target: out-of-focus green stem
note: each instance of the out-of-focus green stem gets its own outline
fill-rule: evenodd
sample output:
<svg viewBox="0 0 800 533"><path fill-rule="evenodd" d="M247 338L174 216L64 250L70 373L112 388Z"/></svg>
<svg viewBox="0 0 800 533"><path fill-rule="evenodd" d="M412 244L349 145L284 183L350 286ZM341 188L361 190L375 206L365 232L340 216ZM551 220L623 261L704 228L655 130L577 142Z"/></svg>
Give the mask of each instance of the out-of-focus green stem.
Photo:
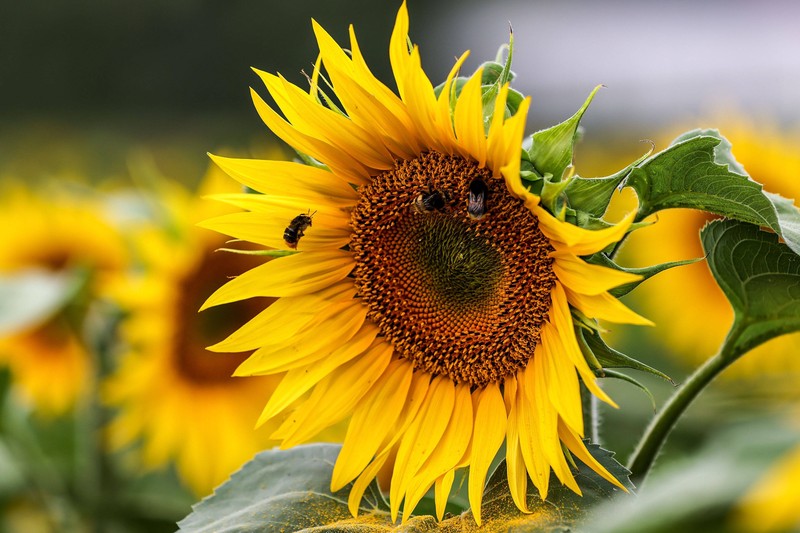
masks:
<svg viewBox="0 0 800 533"><path fill-rule="evenodd" d="M652 467L656 457L666 440L670 432L681 416L693 401L712 380L736 359L739 354L735 353L736 342L743 329L735 322L718 354L709 359L690 376L667 402L662 410L654 417L629 460L628 468L631 472L631 479L636 486L641 486Z"/></svg>

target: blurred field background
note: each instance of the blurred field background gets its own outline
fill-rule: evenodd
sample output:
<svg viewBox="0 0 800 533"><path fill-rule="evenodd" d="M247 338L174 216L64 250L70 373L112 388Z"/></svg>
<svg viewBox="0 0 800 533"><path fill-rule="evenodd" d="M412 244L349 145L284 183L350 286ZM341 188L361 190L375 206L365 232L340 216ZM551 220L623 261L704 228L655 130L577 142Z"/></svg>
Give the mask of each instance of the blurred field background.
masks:
<svg viewBox="0 0 800 533"><path fill-rule="evenodd" d="M223 338L225 314L208 318L193 311L228 276L208 259L222 242L193 225L214 212L199 199L197 190L225 190L224 179L210 171L206 152L251 156L289 157L253 111L247 87L266 93L249 67L280 73L301 86L317 55L310 22L312 16L341 43L346 43L348 24L353 23L368 64L391 87L387 49L397 4L356 0L332 2L175 1L53 3L36 0L0 6L0 269L5 285L53 302L25 323L9 298L0 307L0 531L167 531L242 460L269 443L264 436L244 437L229 425L230 418L255 421L269 387L257 388L239 410L223 384L234 363L204 360L200 348ZM789 197L800 198L800 109L795 102L800 79L800 6L792 2L579 2L427 2L410 0L411 36L421 47L424 67L434 81L444 78L455 56L471 48L468 71L494 56L513 25L515 88L533 97L528 133L570 117L596 84L606 84L583 119L584 135L575 163L580 176L602 176L614 172L648 150L647 138L660 150L679 132L698 127L717 127L733 142L734 152L756 180ZM615 346L681 380L720 344L730 314L699 264L645 284L628 304L659 323L655 329L616 328L608 334ZM800 342L795 335L741 361L692 408L667 447L664 463L693 451L721 427L774 410L795 400ZM633 265L702 256L696 236L703 220L686 213L661 217L663 229L645 230L628 246L620 262ZM621 410L604 412L603 441L624 460L653 411L648 397L628 384L608 383ZM156 353L174 363L172 382L164 369L141 375ZM642 375L660 405L672 390L671 385ZM191 433L208 448L182 447L174 442ZM167 391L178 389L195 392L170 404ZM30 288L31 272L57 282ZM154 349L156 332L169 348ZM232 313L231 327L249 311ZM621 197L619 210L633 204ZM34 336L49 328L44 341Z"/></svg>

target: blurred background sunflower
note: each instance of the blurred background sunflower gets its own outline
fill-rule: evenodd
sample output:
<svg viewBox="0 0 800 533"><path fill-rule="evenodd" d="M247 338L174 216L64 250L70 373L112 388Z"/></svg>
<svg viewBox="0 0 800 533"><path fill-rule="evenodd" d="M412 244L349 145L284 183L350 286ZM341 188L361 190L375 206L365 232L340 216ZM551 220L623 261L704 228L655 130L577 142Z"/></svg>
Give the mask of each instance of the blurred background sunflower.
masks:
<svg viewBox="0 0 800 533"><path fill-rule="evenodd" d="M270 394L245 380L223 395L220 374L236 364L198 349L225 335L226 313L247 315L247 309L221 311L223 316L193 313L187 287L203 293L206 273L216 269L211 232L189 229L204 207L193 196L209 162L205 153L226 145L236 152L262 155L276 143L253 111L245 87L260 86L250 67L281 74L301 86L317 55L309 20L313 16L339 42L347 42L347 24L354 23L366 61L377 77L393 86L385 52L397 7L360 0L279 2L162 2L53 4L35 0L4 5L0 38L0 196L0 357L0 531L80 531L109 524L111 510L121 531L172 531L195 497L184 492L204 493L257 446L269 446L258 433L246 434L244 410L261 402L243 400L231 409L234 394ZM767 189L797 198L799 115L795 92L800 76L800 42L795 28L800 6L786 0L735 4L714 0L700 4L621 1L601 4L578 1L410 2L411 22L431 80L443 80L457 54L472 49L463 71L471 72L507 39L509 20L515 29L514 88L534 97L528 121L531 132L568 118L596 83L607 84L583 119L584 140L577 150L577 169L582 176L609 175L645 151L638 139L651 138L662 149L679 130L716 126L732 141L735 155ZM645 283L629 305L657 322L657 328L616 339L627 352L668 372L678 381L716 348L731 315L701 263L677 269ZM714 386L669 441L662 463L690 451L727 421L781 402L792 392L797 336L781 339L736 363L727 373L749 382L747 387ZM699 256L697 214L664 212L658 225L634 234L659 244L638 257L633 239L623 260L631 265L658 256L673 259ZM606 413L604 441L623 460L652 411L648 401L631 387L611 383L608 390L623 409ZM147 206L130 215L129 191L142 175L130 155L144 152L152 156L154 171ZM208 453L199 443L216 431L238 435L239 441L219 446L206 471L197 466ZM661 403L672 387L643 378ZM225 255L231 275L251 258ZM99 406L95 373L114 375L102 383L104 404ZM678 284L691 298L678 299L663 286ZM192 400L205 407L191 413L195 424L183 424ZM65 176L82 178L64 193ZM20 300L43 304L35 309L15 302ZM107 297L121 294L116 305Z"/></svg>
<svg viewBox="0 0 800 533"><path fill-rule="evenodd" d="M250 402L261 402L274 387L274 380L265 377L242 379L232 377L234 369L246 358L246 354L225 357L209 352L205 348L216 341L218 334L229 335L241 320L249 320L270 301L236 304L198 315L198 309L215 288L217 279L236 276L263 262L259 257L217 251L225 245L225 239L195 225L208 217L230 212L230 207L204 199L205 195L241 191L240 187L212 165L195 192L161 178L154 195L143 199L154 215L131 231L134 251L142 262L139 267L112 282L112 296L123 312L119 335L123 346L117 367L103 385L103 399L118 410L108 430L111 449L123 449L140 442L139 458L147 468L159 468L174 462L180 479L198 496L206 495L257 452L275 444L264 430L253 430L260 408Z"/></svg>

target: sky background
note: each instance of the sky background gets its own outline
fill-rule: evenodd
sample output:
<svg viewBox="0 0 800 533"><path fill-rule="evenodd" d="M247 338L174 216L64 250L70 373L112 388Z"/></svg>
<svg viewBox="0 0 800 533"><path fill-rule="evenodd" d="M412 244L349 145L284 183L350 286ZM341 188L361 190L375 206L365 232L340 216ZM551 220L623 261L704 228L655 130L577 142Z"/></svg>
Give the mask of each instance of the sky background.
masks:
<svg viewBox="0 0 800 533"><path fill-rule="evenodd" d="M346 43L348 22L354 24L367 60L379 77L389 81L388 42L398 3L355 0L328 2L306 0L282 1L141 0L137 2L88 0L66 3L33 0L4 3L0 10L0 170L20 174L38 172L57 173L68 167L91 174L125 174L127 150L141 146L154 150L169 169L176 158L196 169L206 164L204 152L222 147L241 148L268 134L252 108L247 86L263 89L250 67L279 72L300 85L305 83L301 70L309 71L317 53L310 21L314 16L342 45ZM573 113L596 84L606 84L585 117L586 142L629 140L634 152L641 149L637 142L674 123L709 126L710 115L732 111L791 126L800 121L796 98L800 84L800 4L788 1L647 2L620 0L601 2L562 1L432 2L410 0L411 38L422 47L423 64L434 82L444 78L455 57L468 48L473 51L466 70L494 57L499 45L507 41L509 22L514 28L516 88L534 98L528 127L531 132L562 120ZM94 152L95 161L78 165L73 152Z"/></svg>

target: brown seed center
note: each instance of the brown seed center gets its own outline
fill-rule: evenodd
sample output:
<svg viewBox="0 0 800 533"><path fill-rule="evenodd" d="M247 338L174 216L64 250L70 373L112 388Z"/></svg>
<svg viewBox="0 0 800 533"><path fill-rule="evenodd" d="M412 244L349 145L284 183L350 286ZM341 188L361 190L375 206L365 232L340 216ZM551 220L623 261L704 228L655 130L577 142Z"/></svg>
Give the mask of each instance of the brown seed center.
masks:
<svg viewBox="0 0 800 533"><path fill-rule="evenodd" d="M541 327L550 306L550 292L555 282L549 240L539 231L536 217L515 197L508 192L502 177L492 177L489 170L461 157L427 151L414 160L398 161L394 168L377 175L370 184L360 189L361 197L351 219L353 231L350 246L356 261L354 273L360 297L369 308L369 315L393 345L397 354L413 362L416 368L475 386L498 383L526 366L539 340ZM475 180L482 180L486 193L483 197L470 196L470 185L476 190Z"/></svg>

